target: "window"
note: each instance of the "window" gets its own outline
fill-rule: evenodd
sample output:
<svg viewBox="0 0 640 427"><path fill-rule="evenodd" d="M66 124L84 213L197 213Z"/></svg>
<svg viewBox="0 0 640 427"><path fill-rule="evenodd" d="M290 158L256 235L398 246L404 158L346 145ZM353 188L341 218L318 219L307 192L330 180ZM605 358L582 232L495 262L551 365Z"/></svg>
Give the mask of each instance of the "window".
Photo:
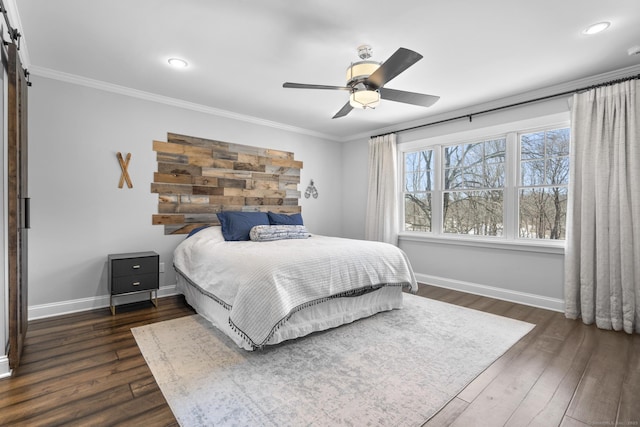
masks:
<svg viewBox="0 0 640 427"><path fill-rule="evenodd" d="M503 228L503 209L504 195L506 138L444 147L444 186L442 207L443 211L443 231L447 233L501 236Z"/></svg>
<svg viewBox="0 0 640 427"><path fill-rule="evenodd" d="M420 142L412 143L411 149L402 152L404 231L431 233L435 235L481 236L512 239L546 239L561 240L565 238L567 195L569 171L569 127L549 127L529 131L511 130L494 136L469 140L459 143L440 143L436 140L424 147L419 146Z"/></svg>
<svg viewBox="0 0 640 427"><path fill-rule="evenodd" d="M407 153L404 158L404 168L405 172L404 179L404 200L405 222L405 230L414 231L431 231L431 206L433 183L433 150L426 150L418 152Z"/></svg>
<svg viewBox="0 0 640 427"><path fill-rule="evenodd" d="M519 237L524 238L557 239L564 239L566 229L567 187L569 176L569 129L565 128L523 134L519 135L520 157L519 206Z"/></svg>

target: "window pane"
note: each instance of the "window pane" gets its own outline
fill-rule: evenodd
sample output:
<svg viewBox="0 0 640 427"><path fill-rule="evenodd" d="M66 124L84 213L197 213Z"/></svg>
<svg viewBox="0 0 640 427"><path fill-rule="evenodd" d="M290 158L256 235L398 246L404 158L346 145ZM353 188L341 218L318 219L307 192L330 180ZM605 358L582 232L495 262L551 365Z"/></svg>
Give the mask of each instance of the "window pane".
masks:
<svg viewBox="0 0 640 427"><path fill-rule="evenodd" d="M431 193L417 193L415 194L405 194L405 225L404 229L408 231L431 231Z"/></svg>
<svg viewBox="0 0 640 427"><path fill-rule="evenodd" d="M545 184L567 184L569 177L569 157L558 157L554 158L547 159L546 170L546 177Z"/></svg>
<svg viewBox="0 0 640 427"><path fill-rule="evenodd" d="M464 170L464 179L463 188L483 188L484 180L484 174L483 167L482 163L467 167Z"/></svg>
<svg viewBox="0 0 640 427"><path fill-rule="evenodd" d="M465 177L463 168L451 168L445 170L445 189L455 189L464 188Z"/></svg>
<svg viewBox="0 0 640 427"><path fill-rule="evenodd" d="M415 170L417 165L419 161L419 152L414 152L410 153L405 153L405 171L408 172Z"/></svg>
<svg viewBox="0 0 640 427"><path fill-rule="evenodd" d="M432 183L432 172L428 171L426 172L407 173L405 176L405 191L410 192L417 192L430 191Z"/></svg>
<svg viewBox="0 0 640 427"><path fill-rule="evenodd" d="M524 238L561 239L565 239L566 225L567 187L546 187L544 188L537 188L523 189L520 191L519 204L519 237Z"/></svg>
<svg viewBox="0 0 640 427"><path fill-rule="evenodd" d="M463 162L463 154L462 146L454 146L450 147L445 147L444 153L445 157L445 168L452 167L461 166Z"/></svg>
<svg viewBox="0 0 640 427"><path fill-rule="evenodd" d="M545 154L545 132L537 132L533 133L525 134L521 136L521 160L537 159L544 158Z"/></svg>
<svg viewBox="0 0 640 427"><path fill-rule="evenodd" d="M478 163L482 163L484 155L483 143L475 143L473 144L466 144L464 147L464 151L463 164L466 166L477 165Z"/></svg>
<svg viewBox="0 0 640 427"><path fill-rule="evenodd" d="M488 164L485 166L484 185L485 188L497 188L504 187L505 181L505 171L503 163L498 163L494 164Z"/></svg>
<svg viewBox="0 0 640 427"><path fill-rule="evenodd" d="M547 156L569 156L570 132L569 128L560 129L552 130L547 132Z"/></svg>
<svg viewBox="0 0 640 427"><path fill-rule="evenodd" d="M499 190L485 191L449 192L443 193L444 232L469 235L502 236L503 232L503 191Z"/></svg>
<svg viewBox="0 0 640 427"><path fill-rule="evenodd" d="M506 143L506 139L502 138L502 139L487 141L485 143L485 161L488 163L505 162Z"/></svg>
<svg viewBox="0 0 640 427"><path fill-rule="evenodd" d="M493 188L503 188L505 181L505 172L504 165L506 145L506 138L473 143L457 145L444 148L445 174L444 189L470 189Z"/></svg>
<svg viewBox="0 0 640 427"><path fill-rule="evenodd" d="M521 163L521 181L523 186L529 186L544 185L545 181L544 179L545 175L545 163L543 159L539 161L529 161Z"/></svg>

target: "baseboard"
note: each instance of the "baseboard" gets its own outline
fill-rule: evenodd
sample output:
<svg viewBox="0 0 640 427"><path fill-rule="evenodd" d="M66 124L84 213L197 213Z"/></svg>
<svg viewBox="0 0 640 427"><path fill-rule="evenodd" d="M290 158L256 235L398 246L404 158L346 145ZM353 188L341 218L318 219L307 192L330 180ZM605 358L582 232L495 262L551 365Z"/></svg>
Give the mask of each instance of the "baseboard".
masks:
<svg viewBox="0 0 640 427"><path fill-rule="evenodd" d="M8 358L5 354L4 356L0 356L0 379L5 378L11 376L11 370L9 366L9 362Z"/></svg>
<svg viewBox="0 0 640 427"><path fill-rule="evenodd" d="M441 277L415 273L418 282L440 287L464 292L498 299L559 312L564 312L564 300L500 288L483 285L474 283L461 281Z"/></svg>
<svg viewBox="0 0 640 427"><path fill-rule="evenodd" d="M110 298L108 294L102 296L92 297L46 304L28 306L28 320L34 320L95 309L109 307L110 303ZM130 302L139 301L148 298L148 294L132 294L119 297L117 303L120 304ZM176 285L173 285L160 287L158 294L159 298L177 294Z"/></svg>

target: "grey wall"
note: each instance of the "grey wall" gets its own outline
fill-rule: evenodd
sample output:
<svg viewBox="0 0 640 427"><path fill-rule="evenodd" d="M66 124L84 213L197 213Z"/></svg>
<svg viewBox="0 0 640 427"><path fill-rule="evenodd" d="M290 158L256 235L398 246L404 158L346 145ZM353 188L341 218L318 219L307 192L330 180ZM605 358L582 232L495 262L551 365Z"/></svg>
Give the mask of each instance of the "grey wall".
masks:
<svg viewBox="0 0 640 427"><path fill-rule="evenodd" d="M479 245L443 239L423 239L400 235L399 246L408 254L419 281L459 290L560 310L563 306L563 267L564 257L562 248L543 250L539 248L527 248L520 245ZM364 137L344 144L341 150L345 159L343 166L343 174L345 185L343 192L343 220L345 237L364 238L364 221L366 206L367 182L368 139ZM534 118L565 113L568 120L568 105L566 97L545 102L474 117L472 122L461 120L398 134L398 145L424 139L454 134Z"/></svg>
<svg viewBox="0 0 640 427"><path fill-rule="evenodd" d="M149 192L157 163L152 147L152 140L166 140L166 132L172 132L248 145L295 152L295 158L304 162L299 190L303 193L310 180L314 179L320 198L301 199L302 213L310 232L338 236L343 231L339 214L342 199L340 175L334 172L341 169L341 147L339 143L288 131L212 115L51 79L34 77L30 95L29 140L29 180L32 212L29 251L29 292L30 316L37 317L104 304L108 289L106 279L106 256L110 253L153 250L159 253L166 268L161 277L161 286L175 285L175 276L172 267L172 251L185 236L164 236L164 226L151 226L151 215L157 212L157 195ZM117 188L121 170L114 154L119 151L132 154L129 170L134 189Z"/></svg>

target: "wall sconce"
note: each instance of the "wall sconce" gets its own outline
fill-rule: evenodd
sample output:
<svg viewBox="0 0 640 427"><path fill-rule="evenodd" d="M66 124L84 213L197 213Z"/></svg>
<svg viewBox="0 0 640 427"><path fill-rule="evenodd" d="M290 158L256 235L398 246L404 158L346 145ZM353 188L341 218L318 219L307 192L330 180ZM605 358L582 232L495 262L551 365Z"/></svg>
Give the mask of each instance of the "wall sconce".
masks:
<svg viewBox="0 0 640 427"><path fill-rule="evenodd" d="M314 184L314 182L312 178L304 194L305 198L309 198L311 195L314 199L318 197L318 192Z"/></svg>

